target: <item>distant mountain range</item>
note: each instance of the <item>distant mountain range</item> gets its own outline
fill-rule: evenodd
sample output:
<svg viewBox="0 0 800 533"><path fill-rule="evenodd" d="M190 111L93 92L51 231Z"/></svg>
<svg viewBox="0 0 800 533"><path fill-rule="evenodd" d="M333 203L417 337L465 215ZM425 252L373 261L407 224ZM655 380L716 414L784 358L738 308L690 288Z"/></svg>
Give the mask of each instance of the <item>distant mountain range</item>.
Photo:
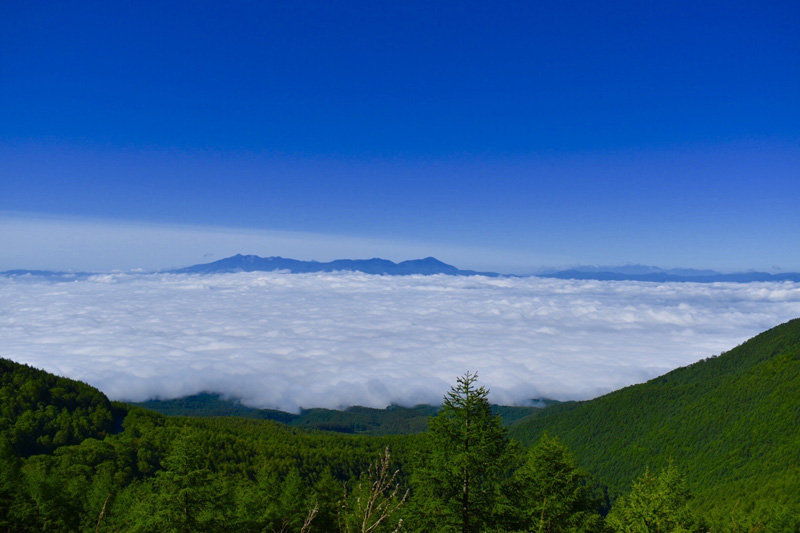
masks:
<svg viewBox="0 0 800 533"><path fill-rule="evenodd" d="M278 257L263 257L237 254L233 256L210 263L194 265L189 267L166 271L170 273L193 273L200 274L263 271L285 271L293 273L303 273L345 271L355 271L369 274L392 275L426 275L441 274L463 276L479 275L494 277L507 275L494 272L482 272L460 269L431 257L395 263L389 260L377 258L361 260L343 259L327 262L307 261ZM716 282L736 282L741 283L763 281L787 281L800 282L800 273L790 273L772 274L764 272L745 272L724 274L713 270L683 269L662 269L658 267L643 265L624 265L620 266L582 266L566 270L556 270L539 273L534 276L551 278L608 281L689 282L709 283Z"/></svg>
<svg viewBox="0 0 800 533"><path fill-rule="evenodd" d="M396 262L380 258L364 259L340 259L327 262L308 261L279 257L265 257L238 254L218 261L162 271L162 273L183 274L208 274L265 271L269 272L280 271L292 273L306 273L348 271L379 275L431 275L440 274L458 276L470 276L477 275L493 277L514 275L460 269L432 257ZM553 270L541 272L533 275L538 277L564 279L610 281L677 282L713 283L718 282L800 282L800 273L793 272L772 274L754 271L731 273L721 273L717 271L681 268L667 269L644 265L624 265L620 266L580 266L564 270ZM0 272L0 276L13 277L27 276L62 281L71 281L84 279L94 274L90 272L76 272L33 270L9 270Z"/></svg>
<svg viewBox="0 0 800 533"><path fill-rule="evenodd" d="M679 269L662 269L640 265L633 265L621 267L577 267L572 269L547 272L536 274L541 277L564 279L611 281L679 282L711 283L718 282L734 282L739 283L772 281L776 282L785 281L800 282L800 273L783 273L773 274L755 271L731 273L722 273L711 270Z"/></svg>
<svg viewBox="0 0 800 533"><path fill-rule="evenodd" d="M278 257L268 257L264 258L254 255L237 255L210 263L194 265L189 267L166 271L170 273L183 274L187 273L202 274L262 271L286 271L292 273L305 273L347 271L355 271L369 274L390 275L428 275L441 274L459 276L479 275L495 277L502 275L494 272L480 272L469 270L462 270L431 257L403 261L399 263L384 259L376 258L360 260L343 259L327 262L307 261Z"/></svg>
<svg viewBox="0 0 800 533"><path fill-rule="evenodd" d="M699 269L683 268L663 269L656 266L637 264L628 264L624 265L612 266L582 265L573 267L569 269L562 269L554 270L554 272L563 271L577 271L585 273L615 273L629 275L666 274L683 277L692 276L712 276L721 274L717 271L708 269L701 270Z"/></svg>

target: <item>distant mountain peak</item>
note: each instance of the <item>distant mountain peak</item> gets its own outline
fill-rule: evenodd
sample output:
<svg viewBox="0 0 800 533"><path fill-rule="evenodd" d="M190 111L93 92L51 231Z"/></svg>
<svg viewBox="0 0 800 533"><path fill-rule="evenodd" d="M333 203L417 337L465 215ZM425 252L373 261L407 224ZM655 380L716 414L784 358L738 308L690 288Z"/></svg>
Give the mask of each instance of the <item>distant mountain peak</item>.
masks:
<svg viewBox="0 0 800 533"><path fill-rule="evenodd" d="M369 259L339 259L327 262L297 260L278 256L262 257L255 255L236 255L212 262L167 271L167 273L188 273L203 274L260 271L287 271L293 273L303 273L349 271L380 275L433 275L440 274L460 276L479 275L496 277L501 275L493 272L478 272L470 270L462 270L441 261L431 256L420 259L405 260L399 263L376 257Z"/></svg>

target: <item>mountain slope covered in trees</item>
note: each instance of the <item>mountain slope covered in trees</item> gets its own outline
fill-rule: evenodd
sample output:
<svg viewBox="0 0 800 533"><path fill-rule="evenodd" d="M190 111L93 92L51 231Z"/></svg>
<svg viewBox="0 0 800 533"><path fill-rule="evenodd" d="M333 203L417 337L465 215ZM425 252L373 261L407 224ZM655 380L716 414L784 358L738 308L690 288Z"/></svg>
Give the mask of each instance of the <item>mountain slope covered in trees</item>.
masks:
<svg viewBox="0 0 800 533"><path fill-rule="evenodd" d="M645 467L662 468L670 463L687 473L688 486L696 496L692 505L701 513L725 521L732 512L754 517L769 517L773 506L800 514L800 319L796 319L761 334L728 352L676 370L643 384L628 387L591 401L566 403L548 408L521 421L512 428L511 435L525 444L533 443L545 433L558 437L574 452L581 465L608 485L613 495L623 493Z"/></svg>
<svg viewBox="0 0 800 533"><path fill-rule="evenodd" d="M101 438L115 427L111 402L98 390L84 383L56 376L29 366L18 364L6 359L0 359L0 436L10 447L15 454L25 457L33 454L51 452L59 446L79 443L88 437Z"/></svg>
<svg viewBox="0 0 800 533"><path fill-rule="evenodd" d="M393 531L401 524L408 531L478 531L472 524L482 524L492 530L526 529L543 516L526 513L516 500L531 479L515 472L526 455L508 439L500 417L492 413L485 390L469 388L453 393L465 401L432 417L445 424L449 432L463 433L461 446L439 452L431 444L453 440L432 430L421 435L377 437L295 429L272 421L229 417L167 417L145 409L117 404L109 405L102 394L81 383L57 378L8 361L1 370L9 395L33 388L43 392L23 410L9 411L5 427L13 427L41 409L50 413L63 396L76 400L59 412L77 421L100 400L124 419L117 433L97 431L77 444L68 443L25 457L8 445L13 432L0 433L0 530L19 531ZM472 488L466 497L432 491L443 483L461 487L462 468L452 472L451 465L463 460ZM582 494L579 512L589 512L594 518L587 531L600 531L603 522L598 501ZM486 454L479 442L490 444L498 453ZM577 470L568 483L580 483L581 475ZM564 517L546 515L549 521L563 521ZM435 471L435 476L417 474ZM478 376L467 376L471 384ZM422 497L433 493L434 500ZM47 426L37 426L47 434Z"/></svg>

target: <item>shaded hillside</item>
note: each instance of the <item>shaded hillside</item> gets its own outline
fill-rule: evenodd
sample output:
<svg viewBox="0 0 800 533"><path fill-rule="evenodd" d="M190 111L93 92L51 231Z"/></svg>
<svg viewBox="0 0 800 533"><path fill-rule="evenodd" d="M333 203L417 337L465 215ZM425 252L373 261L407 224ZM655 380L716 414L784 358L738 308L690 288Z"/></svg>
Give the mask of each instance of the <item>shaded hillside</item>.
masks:
<svg viewBox="0 0 800 533"><path fill-rule="evenodd" d="M619 494L647 467L660 467L671 461L687 473L690 488L698 496L693 504L707 516L727 517L733 508L751 516L764 516L768 502L800 510L800 318L772 329L723 354L674 371L643 384L628 387L591 401L562 404L536 413L513 427L511 435L525 444L534 443L544 431L560 438L572 449L582 465L608 485L612 493Z"/></svg>
<svg viewBox="0 0 800 533"><path fill-rule="evenodd" d="M223 398L216 394L205 393L171 400L154 400L133 404L170 416L193 416L197 417L234 416L275 421L296 427L346 433L357 433L379 435L420 433L427 429L428 418L437 412L438 407L427 405L420 405L413 407L390 406L385 409L378 409L356 406L343 410L337 410L318 408L302 410L300 415L276 410L247 407L236 401ZM537 407L499 406L492 406L493 412L501 416L506 426L537 411Z"/></svg>
<svg viewBox="0 0 800 533"><path fill-rule="evenodd" d="M283 423L289 424L298 417L298 415L282 411L266 409L259 409L243 405L237 401L227 399L218 394L202 393L170 400L151 400L144 402L131 402L131 404L155 411L168 416L186 416L209 417L231 416L267 420L272 420Z"/></svg>
<svg viewBox="0 0 800 533"><path fill-rule="evenodd" d="M100 391L84 383L53 375L37 369L5 359L0 359L0 438L8 442L14 454L25 457L36 453L45 453L53 450L59 446L79 443L88 437L101 438L114 427L111 402Z"/></svg>
<svg viewBox="0 0 800 533"><path fill-rule="evenodd" d="M399 467L410 455L411 437L370 437L301 430L271 421L224 417L206 418L168 417L134 406L109 402L102 392L82 383L0 358L0 530L20 532L57 531L298 531L311 508L318 505L314 531L334 531L344 483L357 478L386 446L391 446L393 462ZM174 527L175 516L188 518L182 527Z"/></svg>
<svg viewBox="0 0 800 533"><path fill-rule="evenodd" d="M423 435L377 437L302 430L271 421L229 417L168 417L139 407L114 404L123 419L119 432L84 439L78 444L56 446L46 453L20 457L0 438L0 531L30 532L117 531L298 531L321 532L361 530L364 523L378 525L388 514L376 515L359 504L367 498L380 510L391 504L393 524L373 531L391 531L402 522L404 531L447 531L450 517L429 506L431 490L437 481L414 476L417 466L430 463L438 449ZM526 527L530 518L516 502L525 492L527 477L514 477L514 492L502 489L512 483L513 468L525 461L526 454L508 443L503 431L496 434L504 460L484 483L497 498L488 505L471 507L470 515L508 530L510 525ZM24 420L37 411L58 412L66 393L55 391L60 388L72 390L75 383L9 362L5 375L24 397L29 389L37 391L36 401L27 402L28 408L13 415L12 421ZM580 501L586 503L597 532L603 521L589 496ZM105 398L92 388L79 383L75 389L81 398ZM468 435L477 439L486 429L475 422ZM437 501L460 506L461 499L441 498ZM61 413L80 412L82 401L71 412L62 407ZM499 428L500 421L490 415L492 426Z"/></svg>

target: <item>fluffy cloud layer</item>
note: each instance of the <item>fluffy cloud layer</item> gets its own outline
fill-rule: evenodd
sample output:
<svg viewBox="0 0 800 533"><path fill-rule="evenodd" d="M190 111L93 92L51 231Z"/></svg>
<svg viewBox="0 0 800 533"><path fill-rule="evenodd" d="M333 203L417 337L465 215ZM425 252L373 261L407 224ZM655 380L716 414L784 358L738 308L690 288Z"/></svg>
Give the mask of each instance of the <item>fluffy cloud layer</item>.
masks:
<svg viewBox="0 0 800 533"><path fill-rule="evenodd" d="M245 273L209 276L113 274L70 283L0 278L0 356L88 382L115 399L137 401L155 397L172 398L208 390L240 398L249 405L294 410L299 407L436 403L460 373L476 370L498 403L524 403L532 398L585 399L647 379L733 347L758 332L800 315L800 285L788 283L716 284L668 284L438 276L384 277L350 273L316 274Z"/></svg>

